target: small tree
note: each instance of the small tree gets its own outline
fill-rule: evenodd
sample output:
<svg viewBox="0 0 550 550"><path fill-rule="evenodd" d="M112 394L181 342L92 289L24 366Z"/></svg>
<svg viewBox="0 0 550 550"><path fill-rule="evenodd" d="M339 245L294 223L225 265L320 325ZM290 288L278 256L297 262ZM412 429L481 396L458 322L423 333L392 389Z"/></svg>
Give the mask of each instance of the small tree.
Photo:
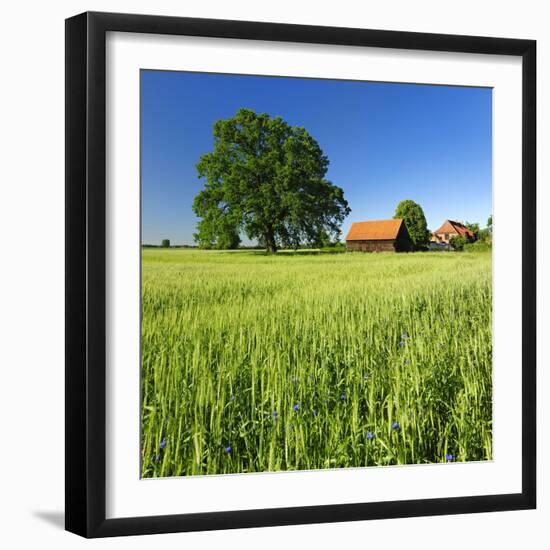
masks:
<svg viewBox="0 0 550 550"><path fill-rule="evenodd" d="M486 229L488 233L488 237L486 240L486 242L492 243L493 225L493 217L491 213L487 221L487 227Z"/></svg>
<svg viewBox="0 0 550 550"><path fill-rule="evenodd" d="M200 220L197 225L198 232L193 235L195 241L201 249L237 249L241 241L237 227L225 216L219 214L218 210L212 210L206 215L204 219ZM219 219L214 221L214 217Z"/></svg>
<svg viewBox="0 0 550 550"><path fill-rule="evenodd" d="M414 246L414 248L419 249L427 245L430 239L430 233L427 227L427 222L422 207L412 200L403 200L397 205L394 217L394 219L403 219Z"/></svg>
<svg viewBox="0 0 550 550"><path fill-rule="evenodd" d="M492 243L492 215L488 217L487 223L487 227L479 231L478 238L479 240L484 242L489 245L493 244Z"/></svg>
<svg viewBox="0 0 550 550"><path fill-rule="evenodd" d="M241 241L240 237L237 231L232 230L224 233L219 233L216 243L216 247L219 249L237 249Z"/></svg>
<svg viewBox="0 0 550 550"><path fill-rule="evenodd" d="M452 248L457 251L461 251L465 248L464 247L468 242L467 238L461 235L456 235L452 237L451 238L449 242Z"/></svg>
<svg viewBox="0 0 550 550"><path fill-rule="evenodd" d="M463 225L468 229L474 234L474 240L478 240L480 232L480 227L478 223L473 223L467 222Z"/></svg>
<svg viewBox="0 0 550 550"><path fill-rule="evenodd" d="M322 230L318 236L318 238L311 244L315 248L322 248L331 247L338 243L340 235L340 232L337 232L332 240L326 231Z"/></svg>
<svg viewBox="0 0 550 550"><path fill-rule="evenodd" d="M161 247L165 248L169 248L170 246L170 240L168 239L163 239L161 242Z"/></svg>

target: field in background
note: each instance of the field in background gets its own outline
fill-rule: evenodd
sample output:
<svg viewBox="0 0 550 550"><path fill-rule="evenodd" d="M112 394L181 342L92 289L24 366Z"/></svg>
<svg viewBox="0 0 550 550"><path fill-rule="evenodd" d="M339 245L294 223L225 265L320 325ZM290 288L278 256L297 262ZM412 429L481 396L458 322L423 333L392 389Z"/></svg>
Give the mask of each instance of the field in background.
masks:
<svg viewBox="0 0 550 550"><path fill-rule="evenodd" d="M249 251L222 252L175 249L144 249L142 277L142 476L147 477L349 467L492 459L492 379L491 356L492 292L491 294L491 252L390 254L279 254L271 256Z"/></svg>

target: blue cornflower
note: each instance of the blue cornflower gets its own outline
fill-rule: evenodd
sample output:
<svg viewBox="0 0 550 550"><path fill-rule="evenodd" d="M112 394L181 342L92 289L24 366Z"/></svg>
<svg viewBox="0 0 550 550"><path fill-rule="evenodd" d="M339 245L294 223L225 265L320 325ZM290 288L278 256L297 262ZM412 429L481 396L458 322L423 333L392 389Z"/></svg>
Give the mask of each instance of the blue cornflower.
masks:
<svg viewBox="0 0 550 550"><path fill-rule="evenodd" d="M347 398L346 397L345 394L341 394L340 396L340 400L343 401Z"/></svg>
<svg viewBox="0 0 550 550"><path fill-rule="evenodd" d="M300 407L299 404L295 404L293 407L293 409L295 412L299 411Z"/></svg>
<svg viewBox="0 0 550 550"><path fill-rule="evenodd" d="M272 417L276 419L278 416L278 415L277 411L273 411L272 413Z"/></svg>
<svg viewBox="0 0 550 550"><path fill-rule="evenodd" d="M399 344L400 346L404 346L405 345L405 341L403 340L401 340Z"/></svg>
<svg viewBox="0 0 550 550"><path fill-rule="evenodd" d="M453 455L449 453L448 452L445 456L446 461L448 462L452 462L454 459Z"/></svg>
<svg viewBox="0 0 550 550"><path fill-rule="evenodd" d="M167 443L165 439L163 439L160 443L160 449L164 449L166 447Z"/></svg>
<svg viewBox="0 0 550 550"><path fill-rule="evenodd" d="M231 455L232 450L231 446L226 446L228 447L224 447L224 453L229 455L230 453Z"/></svg>
<svg viewBox="0 0 550 550"><path fill-rule="evenodd" d="M374 436L372 432L371 431L367 431L366 434L366 438L369 440L371 440Z"/></svg>
<svg viewBox="0 0 550 550"><path fill-rule="evenodd" d="M401 339L404 340L408 337L408 334L405 332L401 334Z"/></svg>
<svg viewBox="0 0 550 550"><path fill-rule="evenodd" d="M392 429L394 430L398 430L400 427L399 423L398 422L394 422L392 425Z"/></svg>
<svg viewBox="0 0 550 550"><path fill-rule="evenodd" d="M317 415L317 410L313 409L312 413L315 418Z"/></svg>

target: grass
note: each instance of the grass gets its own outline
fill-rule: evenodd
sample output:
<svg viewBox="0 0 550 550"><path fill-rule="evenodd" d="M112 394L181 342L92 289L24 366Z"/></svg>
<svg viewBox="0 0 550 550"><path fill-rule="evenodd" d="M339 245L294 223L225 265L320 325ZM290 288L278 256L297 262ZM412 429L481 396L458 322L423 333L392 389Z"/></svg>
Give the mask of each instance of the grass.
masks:
<svg viewBox="0 0 550 550"><path fill-rule="evenodd" d="M391 254L279 254L270 256L254 251L223 252L174 249L144 249L142 280L142 476L152 477L428 463L452 461L489 460L492 456L492 394L491 341L492 307L490 252Z"/></svg>

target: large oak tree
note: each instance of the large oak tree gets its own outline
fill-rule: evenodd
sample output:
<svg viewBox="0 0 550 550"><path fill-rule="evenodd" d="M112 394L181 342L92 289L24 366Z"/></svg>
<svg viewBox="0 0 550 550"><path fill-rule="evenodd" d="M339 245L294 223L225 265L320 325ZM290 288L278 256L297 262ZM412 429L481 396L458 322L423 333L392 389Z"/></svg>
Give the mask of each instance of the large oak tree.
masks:
<svg viewBox="0 0 550 550"><path fill-rule="evenodd" d="M302 244L313 244L328 236L336 239L340 233L340 225L350 211L342 189L326 179L329 161L314 138L302 127L293 127L279 117L270 117L266 112L258 115L250 109L240 109L234 118L216 121L213 127L214 145L212 152L202 155L197 165L199 177L206 179L204 187L195 197L193 210L200 219L195 237L200 246L207 247L229 248L238 246L241 231L265 246L269 252L276 252L279 247L296 247Z"/></svg>

